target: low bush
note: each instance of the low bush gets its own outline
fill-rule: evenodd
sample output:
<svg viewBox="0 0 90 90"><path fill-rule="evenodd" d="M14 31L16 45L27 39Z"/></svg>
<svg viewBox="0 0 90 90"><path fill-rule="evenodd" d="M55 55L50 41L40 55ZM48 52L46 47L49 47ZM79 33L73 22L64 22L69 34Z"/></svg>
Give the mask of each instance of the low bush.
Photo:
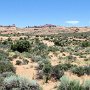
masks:
<svg viewBox="0 0 90 90"><path fill-rule="evenodd" d="M73 73L79 75L77 76L81 76L85 74L90 75L90 66L84 66L82 67L81 65L80 67L76 67L72 68L72 71Z"/></svg>
<svg viewBox="0 0 90 90"><path fill-rule="evenodd" d="M51 72L52 67L50 63L44 63L43 70L42 68L44 75L49 75Z"/></svg>
<svg viewBox="0 0 90 90"><path fill-rule="evenodd" d="M70 63L75 61L76 59L77 58L72 55L70 55L66 57L67 62L69 62Z"/></svg>
<svg viewBox="0 0 90 90"><path fill-rule="evenodd" d="M0 61L9 61L8 57L8 53L3 52L5 51L0 50Z"/></svg>
<svg viewBox="0 0 90 90"><path fill-rule="evenodd" d="M85 80L83 84L83 86L84 90L90 90L90 80Z"/></svg>
<svg viewBox="0 0 90 90"><path fill-rule="evenodd" d="M64 75L64 71L59 69L59 67L53 67L52 70L51 74L51 78L55 78L53 79L58 80Z"/></svg>
<svg viewBox="0 0 90 90"><path fill-rule="evenodd" d="M31 58L32 61L35 62L42 61L43 58L41 56L37 55L32 55Z"/></svg>
<svg viewBox="0 0 90 90"><path fill-rule="evenodd" d="M15 75L15 73L11 72L5 72L0 75L5 78L5 77L9 77Z"/></svg>
<svg viewBox="0 0 90 90"><path fill-rule="evenodd" d="M50 78L51 74L52 68L50 61L45 59L46 60L40 61L38 62L39 66L39 71L37 77L39 79L43 78L44 79L45 79L46 84Z"/></svg>
<svg viewBox="0 0 90 90"><path fill-rule="evenodd" d="M49 48L48 46L48 51L54 52L59 51L59 48L54 46L50 46Z"/></svg>
<svg viewBox="0 0 90 90"><path fill-rule="evenodd" d="M62 64L52 67L51 78L54 78L56 80L60 79L64 74L64 71L66 71L72 68L72 67L76 67L74 65L68 64Z"/></svg>
<svg viewBox="0 0 90 90"><path fill-rule="evenodd" d="M63 76L60 80L61 82L59 88L58 86L58 90L90 90L90 80L83 81L85 82L81 84L80 85L80 81L74 80L70 80L67 76Z"/></svg>
<svg viewBox="0 0 90 90"><path fill-rule="evenodd" d="M90 75L90 66L84 66L84 68L85 74Z"/></svg>
<svg viewBox="0 0 90 90"><path fill-rule="evenodd" d="M0 76L0 88L3 84L4 78ZM2 90L1 88L0 90Z"/></svg>
<svg viewBox="0 0 90 90"><path fill-rule="evenodd" d="M76 67L76 65L68 64L70 63L66 63L64 64L60 64L55 67L58 68L60 70L64 70L65 71L69 70L74 67Z"/></svg>
<svg viewBox="0 0 90 90"><path fill-rule="evenodd" d="M58 89L59 90L81 90L81 88L78 81L70 81L68 77L64 76L60 79L61 83Z"/></svg>
<svg viewBox="0 0 90 90"><path fill-rule="evenodd" d="M17 60L16 63L16 65L21 65L23 63L19 60Z"/></svg>
<svg viewBox="0 0 90 90"><path fill-rule="evenodd" d="M14 89L23 90L40 90L41 89L39 85L38 85L36 81L31 81L25 78L17 76L9 76L11 77L6 77L3 82L4 86L5 86L5 90L16 90Z"/></svg>
<svg viewBox="0 0 90 90"><path fill-rule="evenodd" d="M88 41L83 41L81 44L82 47L89 47L90 46L90 42Z"/></svg>
<svg viewBox="0 0 90 90"><path fill-rule="evenodd" d="M13 66L11 62L7 61L0 61L0 73L7 72L14 72L15 74L15 68Z"/></svg>
<svg viewBox="0 0 90 90"><path fill-rule="evenodd" d="M4 45L12 45L12 40L6 40L1 43Z"/></svg>

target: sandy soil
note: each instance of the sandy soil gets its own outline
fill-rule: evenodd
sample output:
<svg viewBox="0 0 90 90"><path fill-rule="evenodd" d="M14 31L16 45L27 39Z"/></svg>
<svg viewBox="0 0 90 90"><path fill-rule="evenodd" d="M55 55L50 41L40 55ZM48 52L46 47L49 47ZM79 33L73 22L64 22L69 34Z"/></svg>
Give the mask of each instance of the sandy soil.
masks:
<svg viewBox="0 0 90 90"><path fill-rule="evenodd" d="M59 63L58 57L53 54L53 52L50 52L49 55L51 59L51 65L54 66L58 65Z"/></svg>
<svg viewBox="0 0 90 90"><path fill-rule="evenodd" d="M53 46L54 44L54 43L47 40L43 40L43 43L47 45L48 46Z"/></svg>

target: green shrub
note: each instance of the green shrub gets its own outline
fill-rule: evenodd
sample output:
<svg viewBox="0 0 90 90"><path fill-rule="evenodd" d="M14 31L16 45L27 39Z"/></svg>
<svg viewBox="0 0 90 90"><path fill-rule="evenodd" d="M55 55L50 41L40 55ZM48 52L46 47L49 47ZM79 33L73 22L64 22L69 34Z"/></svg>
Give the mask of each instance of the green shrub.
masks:
<svg viewBox="0 0 90 90"><path fill-rule="evenodd" d="M58 89L59 90L68 90L68 85L69 87L70 82L69 78L65 76L64 75L61 79L60 77L60 81L61 83Z"/></svg>
<svg viewBox="0 0 90 90"><path fill-rule="evenodd" d="M24 90L40 90L41 89L39 85L38 85L36 81L31 81L25 78L18 76L9 76L11 77L7 77L5 78L3 84L4 82L5 90L11 90L15 89Z"/></svg>
<svg viewBox="0 0 90 90"><path fill-rule="evenodd" d="M90 66L84 66L84 68L85 74L90 75Z"/></svg>
<svg viewBox="0 0 90 90"><path fill-rule="evenodd" d="M21 52L21 53L26 51L27 53L28 49L29 51L30 45L29 41L25 40L18 40L16 43L12 44L11 48L12 50Z"/></svg>
<svg viewBox="0 0 90 90"><path fill-rule="evenodd" d="M90 90L90 80L86 80L82 82L84 83L80 83L80 81L76 80L71 80L66 76L64 76L61 78L60 79L61 82L58 88L58 90Z"/></svg>
<svg viewBox="0 0 90 90"><path fill-rule="evenodd" d="M3 82L4 78L0 76L0 87L3 86ZM0 88L0 90L1 90L1 89Z"/></svg>
<svg viewBox="0 0 90 90"><path fill-rule="evenodd" d="M76 67L76 65L68 64L70 63L66 63L64 64L60 64L55 67L59 68L59 70L63 70L66 71L74 67Z"/></svg>
<svg viewBox="0 0 90 90"><path fill-rule="evenodd" d="M38 62L39 66L39 70L43 70L42 69L44 65L43 61L40 61Z"/></svg>
<svg viewBox="0 0 90 90"><path fill-rule="evenodd" d="M24 52L22 53L23 57L30 58L31 58L32 54L31 57L29 52Z"/></svg>
<svg viewBox="0 0 90 90"><path fill-rule="evenodd" d="M83 47L89 47L90 46L90 42L86 41L83 41L81 45Z"/></svg>
<svg viewBox="0 0 90 90"><path fill-rule="evenodd" d="M3 82L6 90L11 90L11 89L19 86L19 80L17 76L9 76L11 77L7 77L3 80L5 81Z"/></svg>
<svg viewBox="0 0 90 90"><path fill-rule="evenodd" d="M11 72L5 72L0 75L5 78L5 77L9 77L15 75L15 73Z"/></svg>
<svg viewBox="0 0 90 90"><path fill-rule="evenodd" d="M79 75L77 76L81 76L85 74L90 75L90 66L82 66L84 67L81 66L79 67L72 68L72 71L73 73Z"/></svg>
<svg viewBox="0 0 90 90"><path fill-rule="evenodd" d="M18 57L18 55L17 54L13 52L9 52L9 57L8 57L12 62L13 59Z"/></svg>
<svg viewBox="0 0 90 90"><path fill-rule="evenodd" d="M37 74L36 75L36 79L43 79L43 71L42 70L38 70Z"/></svg>
<svg viewBox="0 0 90 90"><path fill-rule="evenodd" d="M73 73L79 75L77 76L81 76L84 75L84 71L83 67L76 67L72 69L72 71Z"/></svg>
<svg viewBox="0 0 90 90"><path fill-rule="evenodd" d="M17 60L16 63L16 65L21 65L23 63L19 60Z"/></svg>
<svg viewBox="0 0 90 90"><path fill-rule="evenodd" d="M44 61L40 61L38 62L39 66L40 72L38 72L38 77L39 79L42 78L43 75L43 79L45 79L46 84L50 78L51 73L52 69L52 68L51 64L49 60L42 60Z"/></svg>
<svg viewBox="0 0 90 90"><path fill-rule="evenodd" d="M35 62L42 61L43 58L39 55L32 55L31 58L32 61Z"/></svg>
<svg viewBox="0 0 90 90"><path fill-rule="evenodd" d="M62 46L60 47L67 46L69 42L68 43L68 39L64 38L60 39L62 38L58 38L57 40L54 40L54 44L57 46Z"/></svg>
<svg viewBox="0 0 90 90"><path fill-rule="evenodd" d="M51 78L55 78L53 79L58 80L64 75L64 71L59 69L59 67L53 67L52 70L51 74Z"/></svg>
<svg viewBox="0 0 90 90"><path fill-rule="evenodd" d="M12 41L11 41L6 40L1 43L4 45L12 45Z"/></svg>
<svg viewBox="0 0 90 90"><path fill-rule="evenodd" d="M90 90L90 80L85 80L83 84L83 86L84 90Z"/></svg>
<svg viewBox="0 0 90 90"><path fill-rule="evenodd" d="M0 73L7 72L14 72L15 74L15 68L13 66L11 62L7 61L0 61Z"/></svg>
<svg viewBox="0 0 90 90"><path fill-rule="evenodd" d="M45 64L44 64L43 68L43 72L45 75L49 75L51 72L51 64L49 63Z"/></svg>
<svg viewBox="0 0 90 90"><path fill-rule="evenodd" d="M61 83L58 89L59 90L83 90L81 86L80 85L79 81L73 80L75 81L68 80L70 79L66 76L64 76L60 79Z"/></svg>
<svg viewBox="0 0 90 90"><path fill-rule="evenodd" d="M9 61L8 56L8 54L3 51L0 50L0 61Z"/></svg>
<svg viewBox="0 0 90 90"><path fill-rule="evenodd" d="M59 65L52 67L51 78L53 77L53 78L57 80L61 78L64 74L64 71L66 71L74 67L77 67L75 65L67 64L59 64Z"/></svg>
<svg viewBox="0 0 90 90"><path fill-rule="evenodd" d="M44 40L49 40L49 37L45 37Z"/></svg>
<svg viewBox="0 0 90 90"><path fill-rule="evenodd" d="M72 55L70 55L66 57L66 60L69 62L74 62L76 59L77 58Z"/></svg>
<svg viewBox="0 0 90 90"><path fill-rule="evenodd" d="M48 51L55 52L55 51L59 51L59 48L54 46L50 46L48 49Z"/></svg>

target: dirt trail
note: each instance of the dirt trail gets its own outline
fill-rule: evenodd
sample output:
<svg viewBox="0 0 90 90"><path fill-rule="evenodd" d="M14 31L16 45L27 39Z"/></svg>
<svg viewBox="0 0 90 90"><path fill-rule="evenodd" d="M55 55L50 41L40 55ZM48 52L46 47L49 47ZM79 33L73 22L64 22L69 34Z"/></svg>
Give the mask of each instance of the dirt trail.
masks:
<svg viewBox="0 0 90 90"><path fill-rule="evenodd" d="M27 65L15 65L15 64L18 59L14 59L16 60L12 60L14 61L12 62L14 66L16 69L16 74L22 76L26 77L32 80L33 78L34 80L34 75L36 75L37 70L36 72L34 65L35 67L36 63L30 63Z"/></svg>

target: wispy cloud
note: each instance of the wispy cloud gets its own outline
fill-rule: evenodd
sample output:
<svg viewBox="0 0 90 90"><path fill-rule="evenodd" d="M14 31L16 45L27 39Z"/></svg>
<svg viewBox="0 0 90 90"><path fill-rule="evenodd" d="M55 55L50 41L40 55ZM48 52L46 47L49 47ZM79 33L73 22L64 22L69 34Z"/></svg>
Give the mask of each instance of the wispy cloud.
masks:
<svg viewBox="0 0 90 90"><path fill-rule="evenodd" d="M75 21L71 20L73 21L66 21L65 23L69 24L73 24L74 25L79 23L81 21Z"/></svg>

